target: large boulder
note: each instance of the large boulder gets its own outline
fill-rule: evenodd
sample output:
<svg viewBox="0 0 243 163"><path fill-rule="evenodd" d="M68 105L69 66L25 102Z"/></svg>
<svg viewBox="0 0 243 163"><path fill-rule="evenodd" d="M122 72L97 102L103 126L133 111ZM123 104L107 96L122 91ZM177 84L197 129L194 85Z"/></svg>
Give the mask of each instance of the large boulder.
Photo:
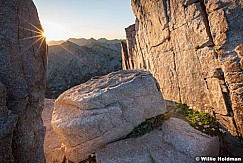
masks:
<svg viewBox="0 0 243 163"><path fill-rule="evenodd" d="M162 96L157 86L156 80L153 77L149 72L142 70L130 70L111 73L105 76L96 78L78 86L72 88L65 92L56 100L52 117L52 124L55 131L58 135L65 146L65 154L68 159L74 162L78 162L84 160L91 154L97 151L109 143L122 138L129 134L135 127L146 119L165 112L165 109Z"/></svg>
<svg viewBox="0 0 243 163"><path fill-rule="evenodd" d="M143 136L139 138L133 138L127 139L112 143L108 145L103 149L97 152L96 155L97 162L102 163L130 163L137 162L146 163L161 162L166 163L181 162L196 162L195 157L200 156L209 156L214 157L218 156L219 152L219 137L212 137L201 132L197 130L192 127L186 122L180 119L174 118L170 118L169 120L165 121L160 130L156 130Z"/></svg>
<svg viewBox="0 0 243 163"><path fill-rule="evenodd" d="M242 46L243 38L243 4L242 0L233 1L231 0L185 0L181 1L171 0L160 0L156 1L138 0L132 0L132 5L133 11L136 17L136 23L126 28L127 40L127 48L123 52L123 69L135 69L144 68L150 71L155 77L160 85L162 94L166 100L185 103L202 111L209 112L216 117L219 122L234 136L243 136L243 89L242 85L243 77L243 64L242 56L243 50Z"/></svg>
<svg viewBox="0 0 243 163"><path fill-rule="evenodd" d="M44 125L46 128L46 132L44 142L44 150L46 161L48 163L61 163L63 162L65 158L64 153L64 149L61 142L56 134L53 129L51 125L52 111L53 113L54 108L54 104L55 100L53 99L47 99L46 97L44 105L44 109L42 113L42 117L44 124Z"/></svg>
<svg viewBox="0 0 243 163"><path fill-rule="evenodd" d="M1 0L0 3L0 55L0 84L1 93L0 120L0 162L36 162L40 163L45 162L43 147L44 135L45 131L41 117L41 113L43 109L44 101L45 85L46 73L47 49L45 39L42 33L42 29L35 6L32 0Z"/></svg>

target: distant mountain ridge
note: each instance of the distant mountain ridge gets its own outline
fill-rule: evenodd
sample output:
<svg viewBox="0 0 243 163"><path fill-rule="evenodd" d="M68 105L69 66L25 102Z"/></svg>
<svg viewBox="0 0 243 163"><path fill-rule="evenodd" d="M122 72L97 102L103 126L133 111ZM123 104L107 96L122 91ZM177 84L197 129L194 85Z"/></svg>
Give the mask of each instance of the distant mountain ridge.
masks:
<svg viewBox="0 0 243 163"><path fill-rule="evenodd" d="M73 42L74 43L80 46L90 46L92 44L97 43L110 44L114 44L121 43L119 42L126 40L124 39L117 39L109 40L105 38L96 39L92 38L88 39L84 38L70 38L66 40L52 40L47 42L48 45L50 46L59 45L67 41Z"/></svg>
<svg viewBox="0 0 243 163"><path fill-rule="evenodd" d="M92 38L90 39L77 39L71 38L66 41L61 41L53 42L53 45L49 45L48 56L48 63L46 97L51 98L57 98L61 93L70 88L74 86L85 82L95 76L105 75L113 71L121 70L121 51L120 40L114 40L100 39L96 40Z"/></svg>
<svg viewBox="0 0 243 163"><path fill-rule="evenodd" d="M60 45L61 44L65 42L65 40L56 40L58 41L54 40L49 41L47 42L48 46Z"/></svg>

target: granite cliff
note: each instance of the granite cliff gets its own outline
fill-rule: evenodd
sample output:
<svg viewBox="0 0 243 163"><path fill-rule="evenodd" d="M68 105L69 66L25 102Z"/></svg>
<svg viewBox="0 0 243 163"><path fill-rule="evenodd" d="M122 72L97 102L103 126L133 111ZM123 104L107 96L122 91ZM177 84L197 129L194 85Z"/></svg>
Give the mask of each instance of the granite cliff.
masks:
<svg viewBox="0 0 243 163"><path fill-rule="evenodd" d="M133 69L144 68L151 71L158 81L163 95L166 100L185 103L199 110L211 113L234 136L243 136L243 130L243 55L243 32L243 0L234 1L228 0L189 0L180 1L172 0L152 0L148 1L142 0L132 0L132 5L133 11L136 17L136 23L126 28L127 41L122 43L123 55L123 69Z"/></svg>
<svg viewBox="0 0 243 163"><path fill-rule="evenodd" d="M8 163L9 162L33 162L44 163L45 161L43 145L45 131L41 117L41 113L43 109L44 102L46 65L47 49L45 39L42 35L42 29L35 6L32 0L1 0L0 3L0 55L0 133L0 162Z"/></svg>

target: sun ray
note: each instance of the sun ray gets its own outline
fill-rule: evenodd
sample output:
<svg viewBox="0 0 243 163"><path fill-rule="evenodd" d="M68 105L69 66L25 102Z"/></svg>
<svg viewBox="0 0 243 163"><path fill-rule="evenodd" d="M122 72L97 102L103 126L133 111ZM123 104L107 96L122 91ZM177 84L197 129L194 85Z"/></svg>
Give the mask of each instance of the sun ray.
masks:
<svg viewBox="0 0 243 163"><path fill-rule="evenodd" d="M66 48L62 45L58 45L61 47L69 53L73 55L75 55L75 54Z"/></svg>
<svg viewBox="0 0 243 163"><path fill-rule="evenodd" d="M45 31L41 30L35 26L34 25L23 18L20 19L22 19L32 26L34 29L31 29L23 27L20 26L19 28L24 30L33 32L34 33L38 35L36 35L20 39L21 40L26 40L31 39L38 38L34 43L33 42L31 46L40 40L40 39L45 38L44 33L44 32Z"/></svg>
<svg viewBox="0 0 243 163"><path fill-rule="evenodd" d="M22 27L18 27L21 29L22 29L33 32L38 34L42 34L43 32L42 30L41 32L30 29Z"/></svg>
<svg viewBox="0 0 243 163"><path fill-rule="evenodd" d="M58 45L65 50L70 54L76 58L80 61L83 61L80 59L81 58L77 56L72 52L66 48L62 45Z"/></svg>
<svg viewBox="0 0 243 163"><path fill-rule="evenodd" d="M30 37L27 38L23 38L22 40L24 40L33 38L37 37L35 38L42 37L46 37L44 35L44 31L41 29L40 29L30 22L25 19L21 17L19 18L23 20L26 22L32 27L34 28L32 29L24 27L18 26L18 28L28 31L30 31L38 35Z"/></svg>
<svg viewBox="0 0 243 163"><path fill-rule="evenodd" d="M41 43L40 43L38 47L37 52L38 53L45 39L45 38L42 37Z"/></svg>
<svg viewBox="0 0 243 163"><path fill-rule="evenodd" d="M29 49L35 44L42 39L41 37L39 38L34 42L30 45L29 45L28 49Z"/></svg>
<svg viewBox="0 0 243 163"><path fill-rule="evenodd" d="M37 36L33 36L20 39L21 40L26 40L35 38L39 38L43 36L41 35L35 35Z"/></svg>
<svg viewBox="0 0 243 163"><path fill-rule="evenodd" d="M23 18L20 19L22 19L33 27L40 32L44 32L41 30L37 27L28 21Z"/></svg>
<svg viewBox="0 0 243 163"><path fill-rule="evenodd" d="M38 43L37 48L38 46L36 53L37 56L39 52L43 43L46 39L46 36L44 34L44 30L42 29L40 29L33 24L23 18L19 17L21 19L28 23L30 28L25 27L17 26L18 29L20 29L28 31L33 32L32 35L32 36L19 39L20 40L22 41L27 40L31 40L32 43L30 44L26 50L29 49L34 48L36 47L32 46ZM47 46L45 50L47 56Z"/></svg>
<svg viewBox="0 0 243 163"><path fill-rule="evenodd" d="M26 40L35 38L44 37L45 37L44 32L44 31L39 32L39 31L34 30L23 27L18 27L18 28L28 31L32 32L36 34L37 34L37 35L29 37L18 39L21 40Z"/></svg>

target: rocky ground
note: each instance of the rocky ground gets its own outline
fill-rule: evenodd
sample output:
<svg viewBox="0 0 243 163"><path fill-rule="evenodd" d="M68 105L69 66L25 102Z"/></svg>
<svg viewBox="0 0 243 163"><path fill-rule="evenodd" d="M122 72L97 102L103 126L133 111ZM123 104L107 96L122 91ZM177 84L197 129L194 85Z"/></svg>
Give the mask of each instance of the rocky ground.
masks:
<svg viewBox="0 0 243 163"><path fill-rule="evenodd" d="M74 162L80 162L84 163L93 162L115 163L120 162L174 162L179 159L185 162L195 162L195 156L233 156L228 153L222 153L222 138L227 137L225 129L218 124L213 117L208 114L194 110L183 104L171 105L166 106L161 94L158 89L156 81L149 72L141 70L132 70L128 71L121 71L97 78L75 87L62 94L55 102L55 106L53 106L55 101L46 99L45 109L42 115L47 128L47 132L45 140L45 154L48 162L58 161L65 159ZM59 141L53 141L56 137ZM51 117L50 113L54 110ZM239 153L243 152L241 148Z"/></svg>
<svg viewBox="0 0 243 163"><path fill-rule="evenodd" d="M136 23L126 29L127 39L122 45L123 53L122 60L124 69L136 69L114 72L107 75L93 78L87 82L73 87L72 86L80 83L81 78L103 72L102 68L113 71L118 63L120 56L106 53L109 48L117 52L114 45L103 46L107 40L101 39L102 46L92 43L85 46L77 44L86 44L86 40L76 40L64 42L49 49L52 55L49 55L50 67L47 71L47 48L36 9L32 0L10 0L1 2L0 9L0 127L0 162L46 162L81 162L85 163L92 162L110 163L125 162L171 162L179 160L183 162L195 162L196 156L208 156L243 157L243 88L243 46L242 42L243 20L243 0L184 0L180 1L170 0L159 0L155 1L141 0L132 0L133 11L136 17ZM48 75L48 83L54 84L48 86L47 94L57 96L66 89L71 88L62 94L55 100L45 99L45 108L42 113L44 106L46 71ZM97 54L101 48L106 52ZM41 113L43 118L45 127L41 118Z"/></svg>

